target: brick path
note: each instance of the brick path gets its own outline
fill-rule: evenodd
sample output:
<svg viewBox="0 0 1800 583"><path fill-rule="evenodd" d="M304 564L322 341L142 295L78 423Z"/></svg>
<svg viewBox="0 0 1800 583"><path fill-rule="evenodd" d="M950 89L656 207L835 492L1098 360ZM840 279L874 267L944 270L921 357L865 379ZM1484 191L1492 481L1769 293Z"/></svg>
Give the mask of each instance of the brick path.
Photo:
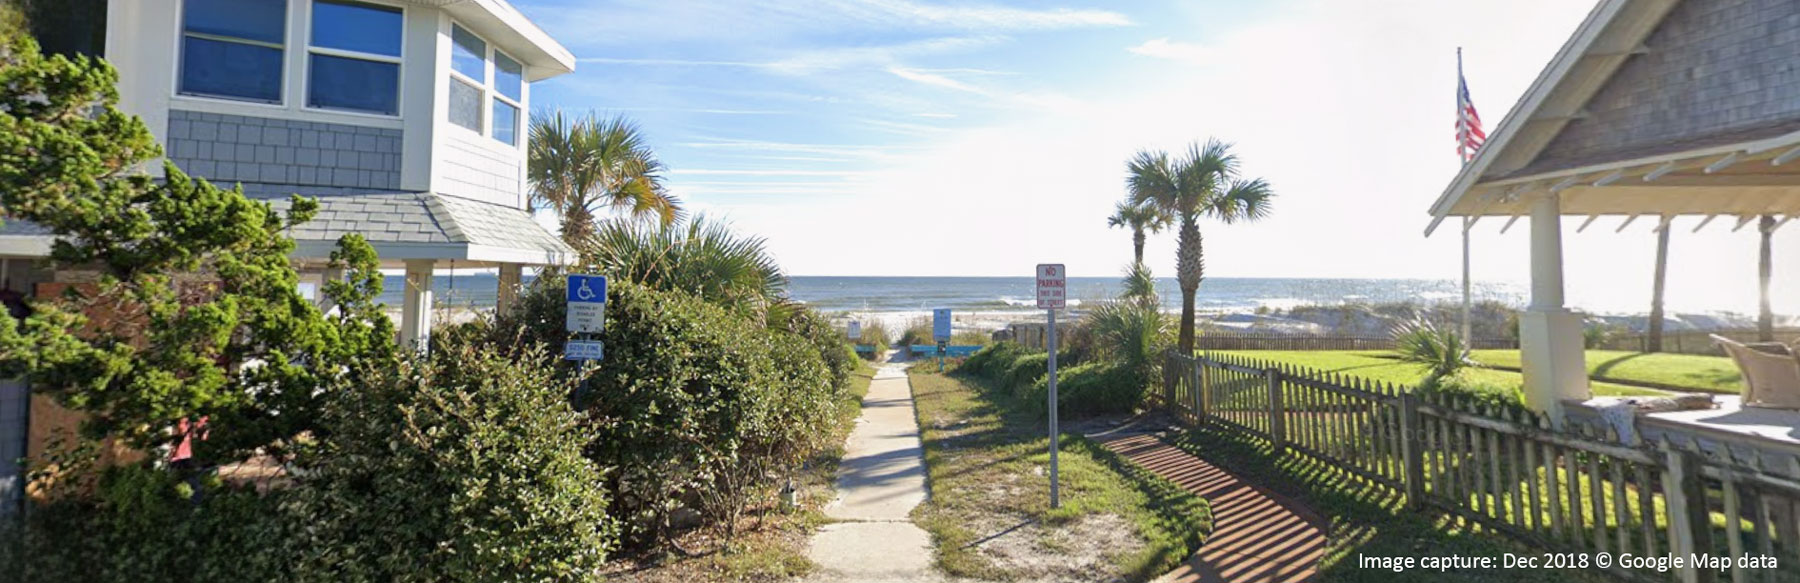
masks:
<svg viewBox="0 0 1800 583"><path fill-rule="evenodd" d="M1209 501L1215 528L1194 556L1156 581L1169 583L1212 582L1294 583L1317 580L1318 565L1325 548L1328 523L1306 508L1279 495L1240 480L1237 476L1148 434L1090 435L1104 446Z"/></svg>

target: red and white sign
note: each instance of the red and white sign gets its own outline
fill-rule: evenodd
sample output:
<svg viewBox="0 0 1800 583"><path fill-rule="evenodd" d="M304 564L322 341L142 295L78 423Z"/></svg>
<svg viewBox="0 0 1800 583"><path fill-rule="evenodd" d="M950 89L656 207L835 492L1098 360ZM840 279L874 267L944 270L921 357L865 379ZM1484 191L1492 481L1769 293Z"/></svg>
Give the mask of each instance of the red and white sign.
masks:
<svg viewBox="0 0 1800 583"><path fill-rule="evenodd" d="M1042 309L1062 309L1066 307L1066 276L1063 264L1039 264L1036 269L1036 286L1037 308Z"/></svg>

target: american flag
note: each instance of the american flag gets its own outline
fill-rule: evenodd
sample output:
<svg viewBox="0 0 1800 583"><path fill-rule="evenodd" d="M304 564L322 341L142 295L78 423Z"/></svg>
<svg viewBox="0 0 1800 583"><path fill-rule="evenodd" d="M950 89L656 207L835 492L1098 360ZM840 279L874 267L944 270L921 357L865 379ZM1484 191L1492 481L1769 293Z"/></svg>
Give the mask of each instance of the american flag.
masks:
<svg viewBox="0 0 1800 583"><path fill-rule="evenodd" d="M1471 159L1483 144L1487 137L1482 128L1481 120L1471 100L1465 77L1463 77L1461 51L1459 47L1458 52L1458 78L1456 130L1457 152L1465 162Z"/></svg>

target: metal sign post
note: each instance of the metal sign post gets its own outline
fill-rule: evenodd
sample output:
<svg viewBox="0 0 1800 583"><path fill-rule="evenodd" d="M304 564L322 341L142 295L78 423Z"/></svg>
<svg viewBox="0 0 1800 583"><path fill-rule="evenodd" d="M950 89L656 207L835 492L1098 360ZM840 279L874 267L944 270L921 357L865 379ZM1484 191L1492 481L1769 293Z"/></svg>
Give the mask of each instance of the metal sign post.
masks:
<svg viewBox="0 0 1800 583"><path fill-rule="evenodd" d="M940 373L945 370L944 359L947 349L947 344L952 335L952 311L947 308L934 309L934 317L933 336L937 343L937 354Z"/></svg>
<svg viewBox="0 0 1800 583"><path fill-rule="evenodd" d="M1048 353L1047 366L1050 467L1050 501L1052 509L1060 507L1058 476L1059 426L1057 379L1057 339L1056 310L1066 307L1066 273L1062 264L1039 264L1036 269L1036 291L1038 308L1047 310L1047 324L1046 341Z"/></svg>
<svg viewBox="0 0 1800 583"><path fill-rule="evenodd" d="M607 279L602 275L572 274L567 277L566 318L566 329L572 336L565 346L565 360L598 361L604 358L604 343L596 336L603 332Z"/></svg>

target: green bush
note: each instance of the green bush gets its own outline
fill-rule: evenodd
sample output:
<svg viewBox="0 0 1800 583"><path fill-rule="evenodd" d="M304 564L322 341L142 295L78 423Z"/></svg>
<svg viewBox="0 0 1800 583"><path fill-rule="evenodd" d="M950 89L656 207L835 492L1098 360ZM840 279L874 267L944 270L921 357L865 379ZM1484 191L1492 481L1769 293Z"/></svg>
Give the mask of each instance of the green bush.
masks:
<svg viewBox="0 0 1800 583"><path fill-rule="evenodd" d="M901 335L898 345L904 347L916 344L935 344L934 333L934 324L931 316L919 316L910 319Z"/></svg>
<svg viewBox="0 0 1800 583"><path fill-rule="evenodd" d="M657 291L621 281L609 286L605 333L606 355L576 394L576 406L589 416L588 456L608 471L604 482L611 493L612 515L621 521L625 543L636 546L659 544L673 534L675 512L684 507L699 510L703 518L726 525L755 497L772 493L771 474L789 470L821 444L846 385L836 385L817 344L795 333L770 328L746 316L681 292ZM563 281L541 280L523 295L516 310L499 318L493 334L501 346L537 342L559 346L566 340Z"/></svg>
<svg viewBox="0 0 1800 583"><path fill-rule="evenodd" d="M290 580L293 555L278 495L264 496L251 491L225 487L212 477L198 482L198 488L167 471L136 465L109 468L101 475L92 496L61 497L52 502L33 506L24 525L0 524L0 573L17 576L23 581L94 582L129 581L182 583Z"/></svg>
<svg viewBox="0 0 1800 583"><path fill-rule="evenodd" d="M1028 352L1024 347L1014 342L1007 341L988 345L969 357L960 369L993 380L998 380L1002 373L1009 369L1012 362L1019 356Z"/></svg>
<svg viewBox="0 0 1800 583"><path fill-rule="evenodd" d="M830 373L830 387L847 387L851 374L856 370L858 357L845 333L818 312L802 308L792 312L779 327L802 337L816 350Z"/></svg>
<svg viewBox="0 0 1800 583"><path fill-rule="evenodd" d="M603 472L582 454L587 438L581 415L567 405L575 379L560 379L545 365L543 347L526 347L516 359L466 344L443 342L430 359L416 359L370 376L371 383L334 392L325 411L326 436L300 458L304 471L288 505L299 527L292 542L301 550L295 574L276 579L316 581L579 581L592 579L616 542L617 527L608 516Z"/></svg>
<svg viewBox="0 0 1800 583"><path fill-rule="evenodd" d="M866 354L865 358L873 360L878 358L889 350L890 335L880 319L871 319L863 322L860 337L855 343L859 345L870 346L874 349Z"/></svg>
<svg viewBox="0 0 1800 583"><path fill-rule="evenodd" d="M1041 378L1047 373L1048 363L1048 352L1029 352L1017 356L1008 366L1003 376L999 379L1001 386L1017 394L1029 388L1037 379Z"/></svg>
<svg viewBox="0 0 1800 583"><path fill-rule="evenodd" d="M1096 361L1058 369L1058 397L1059 413L1066 418L1077 418L1109 414L1132 413L1142 400L1148 380L1139 371L1124 363L1111 361ZM1046 374L1036 379L1022 396L1022 401L1041 410L1047 404L1048 378Z"/></svg>

